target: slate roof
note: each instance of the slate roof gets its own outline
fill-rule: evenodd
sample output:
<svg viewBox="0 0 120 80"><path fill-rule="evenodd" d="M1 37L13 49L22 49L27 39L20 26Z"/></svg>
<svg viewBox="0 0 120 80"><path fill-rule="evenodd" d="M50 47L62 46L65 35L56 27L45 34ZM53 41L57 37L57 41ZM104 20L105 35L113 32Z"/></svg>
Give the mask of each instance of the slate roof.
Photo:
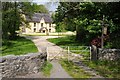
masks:
<svg viewBox="0 0 120 80"><path fill-rule="evenodd" d="M52 19L49 14L41 13L37 13L33 14L33 16L31 18L27 16L26 15L26 20L30 22L40 22L40 21L43 17L46 23L52 23L53 22Z"/></svg>

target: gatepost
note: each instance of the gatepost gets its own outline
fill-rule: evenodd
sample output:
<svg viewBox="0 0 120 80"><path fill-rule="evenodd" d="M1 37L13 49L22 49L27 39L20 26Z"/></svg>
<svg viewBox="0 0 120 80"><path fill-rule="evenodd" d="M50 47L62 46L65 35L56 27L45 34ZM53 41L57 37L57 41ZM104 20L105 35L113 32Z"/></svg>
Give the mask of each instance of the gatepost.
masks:
<svg viewBox="0 0 120 80"><path fill-rule="evenodd" d="M94 45L92 45L91 50L91 60L93 61L98 60L98 50L96 46Z"/></svg>

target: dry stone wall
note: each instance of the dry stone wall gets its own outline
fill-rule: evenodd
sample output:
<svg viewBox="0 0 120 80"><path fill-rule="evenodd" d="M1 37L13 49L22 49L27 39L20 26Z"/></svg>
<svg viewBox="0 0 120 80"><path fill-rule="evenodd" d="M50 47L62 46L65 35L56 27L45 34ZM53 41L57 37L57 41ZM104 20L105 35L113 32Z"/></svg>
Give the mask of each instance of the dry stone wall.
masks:
<svg viewBox="0 0 120 80"><path fill-rule="evenodd" d="M98 56L99 60L120 60L120 49L103 49L99 48L98 51Z"/></svg>
<svg viewBox="0 0 120 80"><path fill-rule="evenodd" d="M3 56L5 57L0 57L0 70L2 70L2 77L6 77L13 78L11 77L21 76L25 75L29 73L38 73L43 65L47 58L47 54L45 53L29 53L29 54L17 56L13 55Z"/></svg>

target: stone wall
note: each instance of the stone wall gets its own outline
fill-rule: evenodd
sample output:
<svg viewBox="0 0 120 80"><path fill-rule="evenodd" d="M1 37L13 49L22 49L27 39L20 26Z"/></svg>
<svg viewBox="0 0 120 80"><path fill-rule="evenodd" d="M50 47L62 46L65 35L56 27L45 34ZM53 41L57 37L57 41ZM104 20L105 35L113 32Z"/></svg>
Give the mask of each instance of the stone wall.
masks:
<svg viewBox="0 0 120 80"><path fill-rule="evenodd" d="M2 77L10 77L13 78L11 77L21 76L25 75L29 73L38 73L40 69L46 60L47 56L47 54L45 53L31 53L29 54L17 56L13 55L3 56L5 57L0 57L0 69L2 69Z"/></svg>
<svg viewBox="0 0 120 80"><path fill-rule="evenodd" d="M103 49L99 48L98 51L98 59L101 60L118 60L119 59L120 61L120 49Z"/></svg>

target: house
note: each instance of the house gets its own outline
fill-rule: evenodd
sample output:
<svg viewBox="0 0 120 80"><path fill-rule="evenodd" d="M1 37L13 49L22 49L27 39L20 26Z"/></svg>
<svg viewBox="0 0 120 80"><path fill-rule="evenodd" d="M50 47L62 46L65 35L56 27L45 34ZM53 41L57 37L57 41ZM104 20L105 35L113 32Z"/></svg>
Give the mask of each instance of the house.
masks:
<svg viewBox="0 0 120 80"><path fill-rule="evenodd" d="M25 16L25 18L29 23L29 27L24 27L23 25L22 30L22 32L27 33L37 33L35 32L40 33L48 33L55 32L55 23L54 25L52 19L49 14L41 13L36 13L34 14L33 15L31 18L27 16Z"/></svg>

